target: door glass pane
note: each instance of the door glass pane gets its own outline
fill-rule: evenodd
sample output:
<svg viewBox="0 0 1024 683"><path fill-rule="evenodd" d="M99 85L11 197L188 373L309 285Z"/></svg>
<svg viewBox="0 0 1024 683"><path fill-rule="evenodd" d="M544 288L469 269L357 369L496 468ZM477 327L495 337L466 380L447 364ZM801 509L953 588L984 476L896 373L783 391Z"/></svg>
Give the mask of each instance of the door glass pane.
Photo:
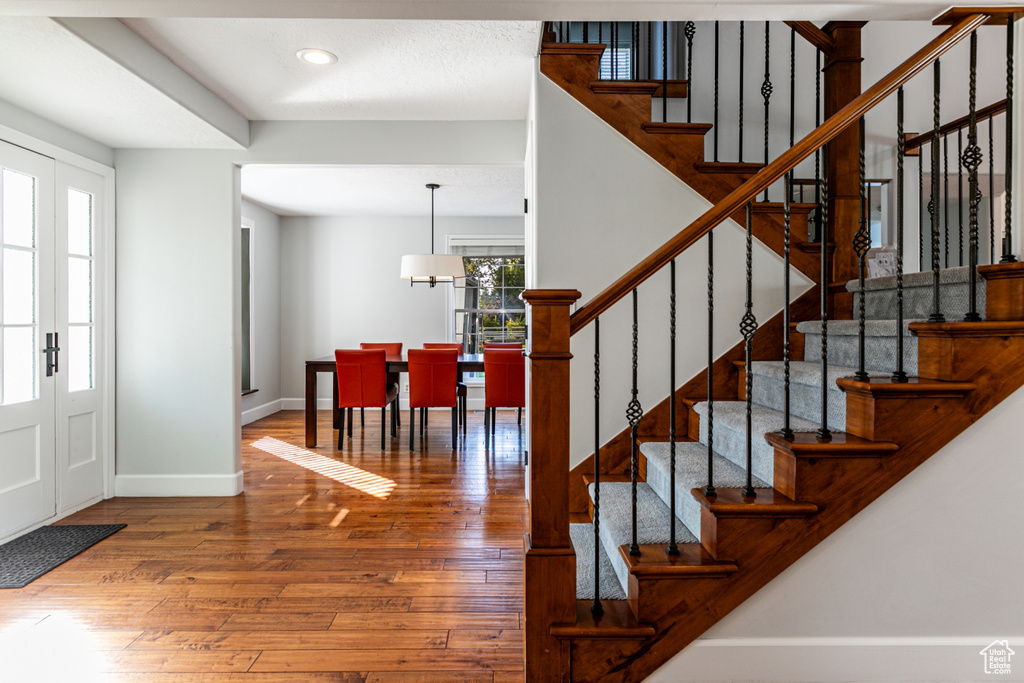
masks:
<svg viewBox="0 0 1024 683"><path fill-rule="evenodd" d="M92 282L91 278L92 260L72 257L68 261L68 323L92 323L91 305L92 301Z"/></svg>
<svg viewBox="0 0 1024 683"><path fill-rule="evenodd" d="M2 404L7 405L36 399L36 378L35 329L31 327L7 328L3 330L2 387Z"/></svg>
<svg viewBox="0 0 1024 683"><path fill-rule="evenodd" d="M34 200L35 178L9 169L3 169L2 179L3 187L2 205L3 209L3 240L4 244L28 247L34 247L34 230L35 226L34 215Z"/></svg>
<svg viewBox="0 0 1024 683"><path fill-rule="evenodd" d="M69 391L73 392L91 389L93 385L92 378L92 326L70 326L68 335L66 370L68 373Z"/></svg>
<svg viewBox="0 0 1024 683"><path fill-rule="evenodd" d="M68 228L69 254L92 256L92 194L69 188L68 193Z"/></svg>
<svg viewBox="0 0 1024 683"><path fill-rule="evenodd" d="M3 323L7 325L24 324L31 324L35 322L35 253L31 251L3 248Z"/></svg>

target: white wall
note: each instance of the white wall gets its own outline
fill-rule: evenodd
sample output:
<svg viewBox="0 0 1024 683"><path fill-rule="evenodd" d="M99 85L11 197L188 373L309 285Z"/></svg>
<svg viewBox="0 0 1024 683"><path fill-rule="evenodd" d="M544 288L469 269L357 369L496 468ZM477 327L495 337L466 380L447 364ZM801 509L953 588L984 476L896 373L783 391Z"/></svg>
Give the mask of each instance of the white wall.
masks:
<svg viewBox="0 0 1024 683"><path fill-rule="evenodd" d="M429 217L286 217L281 219L281 352L282 392L287 410L304 408L304 360L331 355L336 348L358 348L359 343L402 341L406 348L419 348L425 342L451 341L449 333L450 286L411 285L398 277L402 254L425 252L429 247ZM521 216L504 218L490 217L435 217L435 252L445 253L447 235L524 235L524 220ZM317 386L321 406L328 409L331 395L330 376L323 374Z"/></svg>
<svg viewBox="0 0 1024 683"><path fill-rule="evenodd" d="M994 640L1009 638L1015 651L1024 653L1024 591L1019 576L1024 562L1024 543L1019 532L1024 519L1019 503L1024 496L1024 466L1018 445L1024 438L1024 388L1011 396L820 544L647 679L652 682L701 681L824 681L985 680L979 651ZM1024 665L1013 662L1014 675L1003 680L1024 680Z"/></svg>
<svg viewBox="0 0 1024 683"><path fill-rule="evenodd" d="M709 208L708 202L541 74L535 77L535 198L531 203L536 228L528 241L536 251L532 286L543 288L573 288L582 291L581 306ZM707 365L706 239L677 258L677 384L682 384ZM631 371L631 304L629 296L601 317L601 438L603 443L628 426L625 417ZM668 396L668 268L639 287L640 403L647 409ZM715 352L717 356L741 340L738 328L744 305L744 232L731 219L715 231L716 309ZM570 463L574 466L593 451L593 326L572 338L571 398L573 409ZM754 240L755 315L762 323L782 309L782 259ZM809 281L793 269L793 298L809 286Z"/></svg>
<svg viewBox="0 0 1024 683"><path fill-rule="evenodd" d="M253 221L251 245L253 263L251 272L253 305L251 316L253 353L251 365L254 393L241 397L242 425L281 410L281 319L280 216L243 199L241 206L242 217Z"/></svg>

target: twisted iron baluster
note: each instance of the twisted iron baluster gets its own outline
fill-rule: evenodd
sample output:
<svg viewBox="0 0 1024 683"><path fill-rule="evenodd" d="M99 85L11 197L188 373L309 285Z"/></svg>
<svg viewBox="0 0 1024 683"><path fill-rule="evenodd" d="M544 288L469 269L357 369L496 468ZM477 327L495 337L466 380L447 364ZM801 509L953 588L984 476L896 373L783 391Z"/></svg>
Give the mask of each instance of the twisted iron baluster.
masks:
<svg viewBox="0 0 1024 683"><path fill-rule="evenodd" d="M738 161L743 162L744 155L743 150L744 92L744 80L745 68L744 59L745 37L745 22L740 20L739 29L739 61L740 65L739 80L738 124Z"/></svg>
<svg viewBox="0 0 1024 683"><path fill-rule="evenodd" d="M770 22L765 21L765 66L764 79L762 83L760 91L764 102L764 163L767 167L769 160L769 122L770 98L773 91L773 87L770 77ZM768 188L765 188L763 200L768 202Z"/></svg>
<svg viewBox="0 0 1024 683"><path fill-rule="evenodd" d="M667 122L668 76L668 63L667 54L668 32L668 23L663 20L662 26L662 112L663 122Z"/></svg>
<svg viewBox="0 0 1024 683"><path fill-rule="evenodd" d="M600 551L601 543L599 534L600 524L600 373L600 344L599 317L594 320L595 335L594 368L594 398L595 402L594 435L594 510L593 515L594 537L594 600L591 607L592 614L603 614L603 608L600 599Z"/></svg>
<svg viewBox="0 0 1024 683"><path fill-rule="evenodd" d="M925 203L923 171L924 158L923 157L923 144L918 146L917 150L918 160L918 188L919 192L918 196L919 240L919 262L918 271L923 273L925 262L924 246L925 242L925 225L924 214L927 207L930 216L931 207Z"/></svg>
<svg viewBox="0 0 1024 683"><path fill-rule="evenodd" d="M994 121L994 117L989 117L988 124L989 166L989 246L990 255L989 264L995 264L995 239L994 216Z"/></svg>
<svg viewBox="0 0 1024 683"><path fill-rule="evenodd" d="M969 188L969 282L969 310L964 318L964 322L976 322L982 320L977 310L977 289L976 274L978 262L978 207L981 198L978 183L978 168L982 161L982 153L977 143L976 90L977 60L977 31L971 33L970 44L969 112L968 145L962 156L961 165L968 170Z"/></svg>
<svg viewBox="0 0 1024 683"><path fill-rule="evenodd" d="M668 555L679 555L676 539L676 386L676 263L674 259L670 263L670 370L669 374L670 384L669 425L670 471L670 539L666 551Z"/></svg>
<svg viewBox="0 0 1024 683"><path fill-rule="evenodd" d="M1006 142L1005 201L1005 229L1003 239L1003 248L1000 263L1012 263L1017 261L1012 251L1012 239L1011 234L1012 220L1012 185L1013 131L1014 90L1013 86L1014 72L1014 19L1012 15L1007 19L1006 53L1007 57L1006 86Z"/></svg>
<svg viewBox="0 0 1024 683"><path fill-rule="evenodd" d="M639 26L638 22L631 22L631 29L630 64L631 78L635 80L639 79L639 65L637 57L637 53L639 38Z"/></svg>
<svg viewBox="0 0 1024 683"><path fill-rule="evenodd" d="M637 437L638 426L643 416L643 411L638 399L637 377L638 371L638 299L637 288L632 291L633 307L632 346L632 384L631 399L627 407L626 415L631 428L631 483L632 505L632 538L629 552L631 556L639 556L640 552L637 539L637 506L638 460Z"/></svg>
<svg viewBox="0 0 1024 683"><path fill-rule="evenodd" d="M895 383L907 383L908 378L904 370L904 338L902 332L903 328L904 302L903 261L904 255L904 165L905 149L904 126L904 93L902 85L897 92L897 205L896 209L897 229L897 256L896 260L897 302L897 367L890 380Z"/></svg>
<svg viewBox="0 0 1024 683"><path fill-rule="evenodd" d="M871 244L867 224L867 193L865 171L865 118L861 117L859 121L859 218L858 229L854 236L853 243L854 251L858 258L858 285L860 293L858 311L858 369L854 376L856 380L864 382L868 381L868 375L865 368L866 306L865 276L866 266L866 256Z"/></svg>
<svg viewBox="0 0 1024 683"><path fill-rule="evenodd" d="M795 68L796 38L796 30L794 26L791 30L790 61L790 113L789 136L789 146L793 148L795 140ZM791 183L793 178L791 177Z"/></svg>
<svg viewBox="0 0 1024 683"><path fill-rule="evenodd" d="M820 243L823 254L827 246L826 241L822 236L823 214L821 184L821 147L815 150L814 162L815 172L815 197L816 211L815 220L816 238ZM821 50L815 50L816 64L815 95L815 128L820 127L822 111L821 104Z"/></svg>
<svg viewBox="0 0 1024 683"><path fill-rule="evenodd" d="M758 326L757 322L752 310L752 202L748 202L746 208L746 292L745 311L740 324L740 330L745 342L746 417L746 483L742 491L743 495L749 497L756 496L752 483L752 342Z"/></svg>
<svg viewBox="0 0 1024 683"><path fill-rule="evenodd" d="M693 39L696 31L694 22L688 20L684 26L684 34L686 38L687 46L686 64L687 94L687 122L690 123L692 119L692 53Z"/></svg>
<svg viewBox="0 0 1024 683"><path fill-rule="evenodd" d="M941 125L940 116L940 60L935 60L934 69L933 89L934 93L933 104L933 132L931 144L932 194L929 209L931 216L932 238L933 303L933 310L927 322L937 323L946 322L940 307L940 294L939 203L940 199L939 172L940 132Z"/></svg>
<svg viewBox="0 0 1024 683"><path fill-rule="evenodd" d="M821 251L820 293L821 341L821 374L822 378L821 389L821 423L816 435L822 440L830 440L832 436L828 426L827 416L828 404L827 379L828 375L828 285L829 281L828 252L828 212L829 194L828 173L826 172L822 178L822 217L820 242L822 246ZM825 168L828 168L829 149L827 145L822 148L822 155Z"/></svg>
<svg viewBox="0 0 1024 683"><path fill-rule="evenodd" d="M646 22L647 26L647 72L646 77L649 79L653 79L654 70L653 43L653 22Z"/></svg>
<svg viewBox="0 0 1024 683"><path fill-rule="evenodd" d="M582 43L589 43L588 28L589 30L589 22L583 22L582 35Z"/></svg>
<svg viewBox="0 0 1024 683"><path fill-rule="evenodd" d="M794 438L790 422L791 402L790 369L790 284L791 214L792 171L786 174L784 181L784 314L783 322L784 328L784 346L783 351L784 359L784 424L780 434L783 438Z"/></svg>
<svg viewBox="0 0 1024 683"><path fill-rule="evenodd" d="M943 137L942 141L943 185L943 200L941 206L937 208L941 212L943 223L943 239L942 243L943 253L943 259L942 261L944 269L949 267L949 189L948 166L948 149L949 135Z"/></svg>
<svg viewBox="0 0 1024 683"><path fill-rule="evenodd" d="M713 446L714 428L714 358L713 341L714 319L714 243L712 230L707 233L708 247L707 291L708 315L707 374L707 412L708 424L707 437L708 481L704 490L705 496L713 496L717 494L713 484L714 478Z"/></svg>
<svg viewBox="0 0 1024 683"><path fill-rule="evenodd" d="M715 22L714 45L714 69L713 106L714 110L713 115L713 158L715 162L719 161L719 137L718 133L719 125L719 20Z"/></svg>
<svg viewBox="0 0 1024 683"><path fill-rule="evenodd" d="M959 153L957 167L957 187L959 232L958 253L958 266L964 266L964 233L963 212L963 182L964 156L966 152L963 143L962 128L957 129L957 148Z"/></svg>

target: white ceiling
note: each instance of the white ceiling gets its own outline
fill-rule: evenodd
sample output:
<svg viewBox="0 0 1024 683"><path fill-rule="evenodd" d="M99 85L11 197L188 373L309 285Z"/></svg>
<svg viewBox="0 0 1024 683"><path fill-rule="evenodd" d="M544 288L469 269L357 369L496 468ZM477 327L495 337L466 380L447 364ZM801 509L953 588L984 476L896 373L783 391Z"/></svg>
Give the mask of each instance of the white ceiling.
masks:
<svg viewBox="0 0 1024 683"><path fill-rule="evenodd" d="M435 191L435 216L523 216L524 170L521 166L400 167L396 166L313 166L247 165L242 168L242 195L279 215L348 216L426 216L430 214L430 191L425 187L427 183L437 183L441 187Z"/></svg>
<svg viewBox="0 0 1024 683"><path fill-rule="evenodd" d="M123 19L124 23L172 61L250 120L503 120L526 118L533 62L539 40L540 22L404 21L320 19L173 19ZM338 55L337 63L315 67L296 58L295 53L302 48L320 48Z"/></svg>

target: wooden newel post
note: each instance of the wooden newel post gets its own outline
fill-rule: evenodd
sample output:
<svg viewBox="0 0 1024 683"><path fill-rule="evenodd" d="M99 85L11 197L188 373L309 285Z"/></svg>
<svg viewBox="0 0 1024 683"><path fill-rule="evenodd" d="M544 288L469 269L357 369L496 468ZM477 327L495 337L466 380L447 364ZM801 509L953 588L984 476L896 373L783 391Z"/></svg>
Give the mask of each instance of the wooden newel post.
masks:
<svg viewBox="0 0 1024 683"><path fill-rule="evenodd" d="M560 641L550 634L551 624L576 622L575 557L569 535L569 507L568 496L570 411L569 386L571 353L569 320L571 307L581 295L577 290L527 290L522 294L530 310L529 346L529 487L529 531L525 538L524 591L524 652L526 681L562 681L567 659L561 658Z"/></svg>

